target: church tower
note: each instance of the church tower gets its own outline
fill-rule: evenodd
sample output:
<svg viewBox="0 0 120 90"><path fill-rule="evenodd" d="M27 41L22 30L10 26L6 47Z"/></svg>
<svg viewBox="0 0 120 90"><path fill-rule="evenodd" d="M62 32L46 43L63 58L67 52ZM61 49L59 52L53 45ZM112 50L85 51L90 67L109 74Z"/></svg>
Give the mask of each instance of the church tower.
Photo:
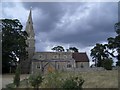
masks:
<svg viewBox="0 0 120 90"><path fill-rule="evenodd" d="M35 35L33 25L32 17L32 13L31 8L30 10L27 22L26 21L26 26L25 31L27 32L28 36L27 41L26 39L26 43L28 46L26 49L28 53L28 57L27 60L25 60L23 67L22 65L23 69L22 68L24 74L25 73L30 73L31 68L31 64L32 58L35 52Z"/></svg>

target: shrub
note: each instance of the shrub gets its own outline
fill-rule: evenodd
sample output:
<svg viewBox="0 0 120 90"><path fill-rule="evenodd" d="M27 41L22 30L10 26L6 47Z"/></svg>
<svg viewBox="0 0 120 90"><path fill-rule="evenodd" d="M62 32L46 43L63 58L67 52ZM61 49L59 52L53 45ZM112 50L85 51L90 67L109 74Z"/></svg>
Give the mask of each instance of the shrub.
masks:
<svg viewBox="0 0 120 90"><path fill-rule="evenodd" d="M83 86L84 81L81 77L75 76L74 77L70 77L65 80L62 86L62 88L67 89L72 89L79 88L79 90L83 89L82 88L82 84Z"/></svg>
<svg viewBox="0 0 120 90"><path fill-rule="evenodd" d="M39 85L42 83L43 79L42 75L40 74L34 74L29 77L29 82L31 85L32 86L35 88L39 88Z"/></svg>
<svg viewBox="0 0 120 90"><path fill-rule="evenodd" d="M19 65L16 69L14 80L14 82L13 82L16 87L18 87L20 84L20 67Z"/></svg>
<svg viewBox="0 0 120 90"><path fill-rule="evenodd" d="M15 89L15 85L13 83L9 83L11 84L6 85L6 89L5 90L9 89L7 90L13 90L14 87Z"/></svg>
<svg viewBox="0 0 120 90"><path fill-rule="evenodd" d="M62 80L61 73L56 71L57 72L50 72L46 75L44 80L42 84L43 89L44 88L48 87L46 88L61 88Z"/></svg>
<svg viewBox="0 0 120 90"><path fill-rule="evenodd" d="M103 60L103 67L107 70L112 70L112 68L113 60L111 59L107 59Z"/></svg>
<svg viewBox="0 0 120 90"><path fill-rule="evenodd" d="M84 84L84 80L80 77L78 77L79 75L78 76L71 73L56 72L50 72L52 73L47 73L49 74L45 75L44 79L45 78L41 86L43 87L41 88L62 88L64 89L69 88L73 88L71 89L76 88L77 88L81 89L82 87L83 82Z"/></svg>

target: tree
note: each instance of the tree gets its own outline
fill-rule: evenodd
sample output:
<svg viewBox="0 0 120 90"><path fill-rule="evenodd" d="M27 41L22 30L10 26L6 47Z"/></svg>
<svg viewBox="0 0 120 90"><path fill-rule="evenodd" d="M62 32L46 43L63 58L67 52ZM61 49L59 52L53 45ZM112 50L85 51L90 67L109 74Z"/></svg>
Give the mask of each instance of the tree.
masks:
<svg viewBox="0 0 120 90"><path fill-rule="evenodd" d="M54 50L58 52L64 52L64 48L61 46L55 46L57 47L53 47L52 50Z"/></svg>
<svg viewBox="0 0 120 90"><path fill-rule="evenodd" d="M98 66L102 66L102 59L103 61L103 62L107 62L109 65L109 62L111 62L109 56L111 56L115 58L117 58L117 60L118 60L116 65L119 66L120 66L120 22L119 22L117 23L116 23L114 27L115 27L115 31L117 35L114 37L110 37L106 40L108 40L108 43L103 45L101 44L96 44L96 46L92 49L91 50L91 56L95 59L97 60ZM107 61L108 60L109 58L109 61ZM117 51L117 55L116 53ZM107 60L105 61L103 60Z"/></svg>
<svg viewBox="0 0 120 90"><path fill-rule="evenodd" d="M93 59L97 60L97 66L100 67L102 66L102 60L107 59L109 57L109 53L108 55L107 51L108 53L106 45L101 44L97 43L95 47L92 49L91 50L91 55Z"/></svg>
<svg viewBox="0 0 120 90"><path fill-rule="evenodd" d="M75 47L71 47L68 49L66 50L69 51L78 52L78 49Z"/></svg>
<svg viewBox="0 0 120 90"><path fill-rule="evenodd" d="M116 65L120 66L120 22L119 22L117 23L116 23L114 27L115 27L115 31L117 35L118 36L108 38L107 41L108 39L108 48L113 51L111 52L113 53L110 53L111 56L117 58L118 61ZM117 52L117 55L115 55L115 52Z"/></svg>
<svg viewBox="0 0 120 90"><path fill-rule="evenodd" d="M26 41L27 37L27 33L24 31L22 31L22 27L23 27L19 21L20 20L14 19L15 20L7 19L4 19L0 20L0 25L2 25L2 72L4 73L8 73L10 68L14 66L15 67L17 66L18 60L21 61L26 59L27 57L26 47L27 47L25 39Z"/></svg>
<svg viewBox="0 0 120 90"><path fill-rule="evenodd" d="M112 70L112 68L113 60L110 58L103 60L102 65L106 70Z"/></svg>
<svg viewBox="0 0 120 90"><path fill-rule="evenodd" d="M16 87L18 87L20 84L20 66L17 66L14 79L14 82L13 82Z"/></svg>

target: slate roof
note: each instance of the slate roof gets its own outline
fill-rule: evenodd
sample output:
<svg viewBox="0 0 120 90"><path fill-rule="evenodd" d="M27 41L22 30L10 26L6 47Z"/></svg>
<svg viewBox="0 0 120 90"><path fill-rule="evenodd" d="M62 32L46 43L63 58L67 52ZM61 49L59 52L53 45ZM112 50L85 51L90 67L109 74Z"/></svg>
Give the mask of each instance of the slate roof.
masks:
<svg viewBox="0 0 120 90"><path fill-rule="evenodd" d="M86 53L80 53L76 52L72 54L72 58L75 59L76 62L89 62L89 59Z"/></svg>

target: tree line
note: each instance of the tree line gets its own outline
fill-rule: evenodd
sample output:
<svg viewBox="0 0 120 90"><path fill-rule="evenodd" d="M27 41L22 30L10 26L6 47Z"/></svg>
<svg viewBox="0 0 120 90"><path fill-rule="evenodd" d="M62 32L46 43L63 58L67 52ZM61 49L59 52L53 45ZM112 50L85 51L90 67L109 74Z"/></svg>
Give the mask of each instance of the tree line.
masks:
<svg viewBox="0 0 120 90"><path fill-rule="evenodd" d="M51 49L52 50L58 52L64 52L65 51L64 47L62 46L56 46ZM78 49L79 48L73 47L68 47L70 48L66 49L67 52L79 52Z"/></svg>

